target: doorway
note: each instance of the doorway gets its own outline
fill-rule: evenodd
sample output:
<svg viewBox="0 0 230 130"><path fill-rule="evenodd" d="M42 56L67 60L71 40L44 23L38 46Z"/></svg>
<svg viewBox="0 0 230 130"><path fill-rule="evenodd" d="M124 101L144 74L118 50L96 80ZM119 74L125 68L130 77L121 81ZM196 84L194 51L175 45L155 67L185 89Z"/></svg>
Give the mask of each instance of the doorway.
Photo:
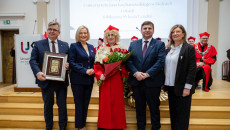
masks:
<svg viewBox="0 0 230 130"><path fill-rule="evenodd" d="M2 51L1 49L2 55L2 66L3 82L4 84L8 84L15 83L16 79L16 72L15 59L13 55L11 57L12 52L11 51L12 48L14 48L14 34L19 34L19 30L1 30L1 45Z"/></svg>

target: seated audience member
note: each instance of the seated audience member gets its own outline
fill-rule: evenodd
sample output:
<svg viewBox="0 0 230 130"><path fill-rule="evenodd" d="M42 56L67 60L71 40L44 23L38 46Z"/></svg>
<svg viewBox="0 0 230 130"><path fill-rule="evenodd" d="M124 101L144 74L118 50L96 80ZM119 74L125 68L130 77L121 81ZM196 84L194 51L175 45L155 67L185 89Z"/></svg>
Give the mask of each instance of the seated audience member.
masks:
<svg viewBox="0 0 230 130"><path fill-rule="evenodd" d="M138 40L138 37L134 36L131 38L131 40L132 42Z"/></svg>
<svg viewBox="0 0 230 130"><path fill-rule="evenodd" d="M195 43L195 39L197 38L190 36L188 39L188 43L191 45L193 45Z"/></svg>
<svg viewBox="0 0 230 130"><path fill-rule="evenodd" d="M208 42L208 41L210 34L206 32L198 34L200 35L200 42L193 44L194 49L195 47L196 57L197 69L195 82L197 87L197 82L198 84L199 80L203 79L203 87L202 89L207 92L210 90L210 86L212 85L212 81L211 70L211 65L215 63L216 62L216 58L217 52L214 46L210 45Z"/></svg>
<svg viewBox="0 0 230 130"><path fill-rule="evenodd" d="M100 38L98 40L98 47L95 47L94 50L95 55L97 51L100 47L103 47L103 40L104 39Z"/></svg>

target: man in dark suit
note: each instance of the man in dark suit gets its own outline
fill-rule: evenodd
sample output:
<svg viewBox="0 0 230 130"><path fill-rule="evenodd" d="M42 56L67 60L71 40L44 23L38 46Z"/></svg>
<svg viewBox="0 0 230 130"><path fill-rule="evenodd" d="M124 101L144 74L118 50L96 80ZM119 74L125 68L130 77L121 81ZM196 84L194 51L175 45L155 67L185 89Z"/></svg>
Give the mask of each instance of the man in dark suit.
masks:
<svg viewBox="0 0 230 130"><path fill-rule="evenodd" d="M152 130L159 130L161 126L160 123L160 113L159 108L160 102L159 98L161 89L161 87L164 83L164 76L163 69L165 61L165 44L158 40L152 38L154 31L154 27L153 23L149 21L145 21L141 27L141 31L143 38L139 40L135 41L130 44L129 51L134 49L133 53L129 59L127 63L127 67L129 68L130 72L129 78L128 80L132 87L135 100L136 109L137 127L138 130L145 130L146 124L146 101L150 109Z"/></svg>
<svg viewBox="0 0 230 130"><path fill-rule="evenodd" d="M31 53L30 64L32 70L36 78L36 82L41 89L42 91L42 95L44 103L44 113L46 125L46 130L52 130L53 124L53 116L54 94L55 91L56 95L56 99L58 107L59 117L59 126L61 130L65 130L66 129L67 121L67 112L66 105L67 91L67 87L69 84L68 80L68 76L66 73L66 76L65 81L56 81L46 80L46 78L45 74L41 72L43 63L43 56L45 51L59 53L63 53L68 54L69 50L69 48L68 43L58 40L57 39L60 33L60 27L59 23L55 22L50 22L48 26L47 33L47 39L41 40L34 43L34 45L33 49ZM68 69L70 64L66 63L65 65L66 69Z"/></svg>

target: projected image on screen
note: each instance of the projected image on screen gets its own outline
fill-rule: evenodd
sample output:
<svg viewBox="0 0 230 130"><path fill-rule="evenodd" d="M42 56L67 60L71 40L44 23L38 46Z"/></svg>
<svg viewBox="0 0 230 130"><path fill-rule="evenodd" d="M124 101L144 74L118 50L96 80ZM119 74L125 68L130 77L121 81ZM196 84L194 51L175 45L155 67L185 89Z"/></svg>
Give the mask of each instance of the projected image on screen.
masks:
<svg viewBox="0 0 230 130"><path fill-rule="evenodd" d="M153 22L155 27L154 37L168 38L169 32L171 27L176 24L181 24L185 27L187 27L187 0L70 0L70 26L73 28L70 32L70 38L75 40L75 34L77 29L80 25L84 25L88 27L90 32L91 39L98 39L99 37L103 37L104 31L110 24L120 29L120 33L121 39L130 39L133 35L141 37L140 28L141 30L141 25L144 21L148 20Z"/></svg>

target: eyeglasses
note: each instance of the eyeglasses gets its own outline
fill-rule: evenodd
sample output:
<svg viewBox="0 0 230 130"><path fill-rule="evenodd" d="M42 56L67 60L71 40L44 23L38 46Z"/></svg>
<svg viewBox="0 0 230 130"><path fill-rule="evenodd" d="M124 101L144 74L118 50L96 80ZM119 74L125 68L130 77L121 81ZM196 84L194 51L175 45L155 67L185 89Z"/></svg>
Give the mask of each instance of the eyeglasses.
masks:
<svg viewBox="0 0 230 130"><path fill-rule="evenodd" d="M57 32L60 30L50 28L48 28L48 31L52 32L50 31Z"/></svg>

